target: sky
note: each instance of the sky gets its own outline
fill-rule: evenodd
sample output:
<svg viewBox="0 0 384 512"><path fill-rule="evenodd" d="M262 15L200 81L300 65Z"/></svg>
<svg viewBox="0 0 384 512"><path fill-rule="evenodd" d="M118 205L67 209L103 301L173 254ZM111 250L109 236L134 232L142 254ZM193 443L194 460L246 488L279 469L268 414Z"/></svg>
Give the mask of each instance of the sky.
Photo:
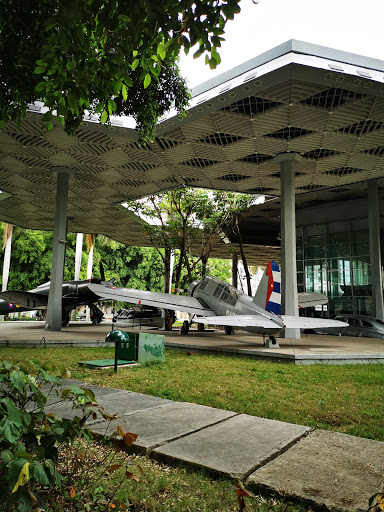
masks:
<svg viewBox="0 0 384 512"><path fill-rule="evenodd" d="M182 74L186 79L189 87L193 87L284 42L290 39L295 39L357 54L384 60L384 31L383 27L384 11L384 0L260 0L257 5L250 0L240 0L241 13L235 15L234 20L229 21L224 36L226 40L219 51L222 61L216 70L212 71L204 64L204 56L194 60L192 55L197 48L190 51L188 56L182 55L180 62Z"/></svg>

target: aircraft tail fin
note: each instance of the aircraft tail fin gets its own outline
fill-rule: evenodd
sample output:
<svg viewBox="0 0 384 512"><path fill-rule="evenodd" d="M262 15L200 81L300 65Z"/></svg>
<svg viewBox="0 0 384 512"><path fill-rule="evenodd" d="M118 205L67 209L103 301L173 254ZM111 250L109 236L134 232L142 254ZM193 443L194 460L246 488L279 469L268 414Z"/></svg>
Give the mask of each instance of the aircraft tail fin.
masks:
<svg viewBox="0 0 384 512"><path fill-rule="evenodd" d="M253 302L258 306L277 315L281 315L281 276L279 266L275 261L269 262L261 279L259 286L253 299Z"/></svg>

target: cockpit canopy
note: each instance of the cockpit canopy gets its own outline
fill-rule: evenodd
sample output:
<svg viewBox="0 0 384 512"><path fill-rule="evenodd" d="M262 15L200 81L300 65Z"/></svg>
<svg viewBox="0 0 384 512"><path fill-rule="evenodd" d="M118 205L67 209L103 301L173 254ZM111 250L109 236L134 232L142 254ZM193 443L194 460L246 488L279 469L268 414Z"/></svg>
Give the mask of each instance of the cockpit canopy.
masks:
<svg viewBox="0 0 384 512"><path fill-rule="evenodd" d="M199 296L207 295L212 296L225 303L234 306L242 293L232 286L212 276L206 276L203 281L195 281L190 284L187 292L189 296L196 296L197 292L199 293Z"/></svg>

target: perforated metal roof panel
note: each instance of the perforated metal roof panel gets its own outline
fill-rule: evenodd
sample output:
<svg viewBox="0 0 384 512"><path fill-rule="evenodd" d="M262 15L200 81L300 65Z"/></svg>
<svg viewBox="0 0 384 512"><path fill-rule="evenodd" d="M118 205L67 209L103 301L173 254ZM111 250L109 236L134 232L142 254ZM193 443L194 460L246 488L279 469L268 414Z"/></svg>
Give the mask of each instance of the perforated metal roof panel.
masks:
<svg viewBox="0 0 384 512"><path fill-rule="evenodd" d="M122 202L184 185L275 196L280 196L279 168L273 160L277 154L288 151L300 153L304 158L297 165L296 194L323 193L326 199L329 190L348 190L348 185L384 178L384 62L295 41L290 41L196 88L186 119L180 122L172 111L159 123L155 142L141 147L136 142L136 133L124 119L108 128L87 119L71 138L58 125L49 133L42 134L39 107L30 112L20 128L12 121L0 133L0 189L6 193L0 195L0 219L23 227L52 230L54 225L55 179L51 172L52 166L70 166L77 174L70 181L68 213L68 230L73 232L102 233L130 245L145 245L146 238L136 219L124 209L116 207Z"/></svg>

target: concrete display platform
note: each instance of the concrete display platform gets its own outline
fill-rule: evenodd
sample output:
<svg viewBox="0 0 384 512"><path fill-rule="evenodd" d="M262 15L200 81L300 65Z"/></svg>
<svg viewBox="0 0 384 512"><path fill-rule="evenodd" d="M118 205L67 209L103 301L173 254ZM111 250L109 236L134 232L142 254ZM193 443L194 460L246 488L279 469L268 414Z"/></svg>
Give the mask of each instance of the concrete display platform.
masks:
<svg viewBox="0 0 384 512"><path fill-rule="evenodd" d="M89 421L90 428L98 435L102 436L112 433L115 426L125 420L124 429L139 436L129 450L134 453L146 453L151 457L162 462L175 465L183 463L205 468L221 475L243 481L247 488L259 492L278 494L292 500L304 500L311 506L321 506L331 510L363 512L367 510L369 498L374 494L383 490L384 458L384 443L323 430L312 431L309 427L281 422L183 402L176 402L112 388L103 388L72 380L67 382L92 388L100 405L105 407L106 413L118 412L122 419L111 422L99 418ZM52 400L46 410L72 418L76 413L69 405Z"/></svg>
<svg viewBox="0 0 384 512"><path fill-rule="evenodd" d="M263 337L239 331L234 335L228 336L221 330L209 330L202 332L192 329L187 336L180 336L177 329L170 332L157 331L165 336L165 345L187 351L224 354L231 354L258 359L285 362L293 362L297 364L353 364L384 363L384 339L357 338L317 335L302 335L301 340L279 338L279 348L268 348L263 346ZM44 331L44 322L13 322L0 322L0 346L77 346L111 346L105 343L105 338L112 328L112 323L104 322L97 326L93 326L84 322L72 322L60 332ZM148 332L153 334L153 329ZM142 330L137 332L147 332Z"/></svg>

